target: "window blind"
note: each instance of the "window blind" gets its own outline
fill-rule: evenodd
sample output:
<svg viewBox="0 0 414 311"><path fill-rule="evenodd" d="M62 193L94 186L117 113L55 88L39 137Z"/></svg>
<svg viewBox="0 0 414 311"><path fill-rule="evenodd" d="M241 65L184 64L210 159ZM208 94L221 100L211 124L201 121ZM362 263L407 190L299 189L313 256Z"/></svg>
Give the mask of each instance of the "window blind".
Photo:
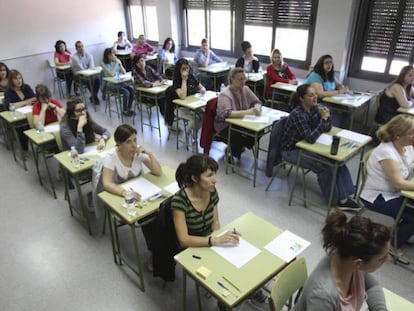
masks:
<svg viewBox="0 0 414 311"><path fill-rule="evenodd" d="M300 1L288 0L278 0L277 10L276 21L277 26L282 27L299 28L303 28L308 29L312 22L312 0L304 0Z"/></svg>
<svg viewBox="0 0 414 311"><path fill-rule="evenodd" d="M394 57L400 57L404 59L409 59L413 49L414 45L414 0L407 0L406 3L405 9L403 13L402 21L397 40L394 55Z"/></svg>

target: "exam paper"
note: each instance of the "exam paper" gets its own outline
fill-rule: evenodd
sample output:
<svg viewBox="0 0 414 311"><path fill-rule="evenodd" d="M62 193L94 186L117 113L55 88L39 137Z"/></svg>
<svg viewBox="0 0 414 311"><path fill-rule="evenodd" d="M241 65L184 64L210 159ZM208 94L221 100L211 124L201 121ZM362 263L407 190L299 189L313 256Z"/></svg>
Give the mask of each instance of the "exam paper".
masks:
<svg viewBox="0 0 414 311"><path fill-rule="evenodd" d="M245 115L242 120L247 122L260 123L268 123L270 122L269 117L265 115L263 116Z"/></svg>
<svg viewBox="0 0 414 311"><path fill-rule="evenodd" d="M193 108L196 108L201 107L205 105L206 105L206 101L198 100L199 101L192 102L189 104L187 105Z"/></svg>
<svg viewBox="0 0 414 311"><path fill-rule="evenodd" d="M31 105L29 106L24 106L16 109L16 111L20 112L21 113L26 114L32 112L32 107Z"/></svg>
<svg viewBox="0 0 414 311"><path fill-rule="evenodd" d="M103 158L109 153L113 152L115 148L116 147L111 148L107 150L101 151L97 149L97 146L87 146L84 148L84 152L80 155L84 156L87 155L96 155L102 158Z"/></svg>
<svg viewBox="0 0 414 311"><path fill-rule="evenodd" d="M370 141L371 137L363 134L358 133L348 130L344 129L337 133L336 135L341 137L346 138L350 140L355 141L359 143L365 143L369 141Z"/></svg>
<svg viewBox="0 0 414 311"><path fill-rule="evenodd" d="M305 249L311 244L307 241L287 230L286 230L263 248L267 250L278 257L287 262L289 262L296 257Z"/></svg>
<svg viewBox="0 0 414 311"><path fill-rule="evenodd" d="M319 143L325 145L331 145L332 143L332 136L324 133L322 133L316 141L316 143Z"/></svg>
<svg viewBox="0 0 414 311"><path fill-rule="evenodd" d="M134 192L138 192L141 196L141 200L144 201L156 194L158 194L161 190L162 189L152 183L146 179L141 177L142 178L137 178L133 180L122 185L123 188L127 190L128 189L132 188Z"/></svg>
<svg viewBox="0 0 414 311"><path fill-rule="evenodd" d="M165 187L164 186L164 190L165 190L171 194L174 194L180 189L177 183L178 182L174 182L170 184Z"/></svg>
<svg viewBox="0 0 414 311"><path fill-rule="evenodd" d="M45 132L52 133L59 132L60 130L60 125L58 124L52 124L54 125L49 125L45 126Z"/></svg>
<svg viewBox="0 0 414 311"><path fill-rule="evenodd" d="M238 268L242 267L245 264L261 252L260 250L247 241L241 237L239 237L239 243L240 244L236 245L213 246L210 248L229 262Z"/></svg>

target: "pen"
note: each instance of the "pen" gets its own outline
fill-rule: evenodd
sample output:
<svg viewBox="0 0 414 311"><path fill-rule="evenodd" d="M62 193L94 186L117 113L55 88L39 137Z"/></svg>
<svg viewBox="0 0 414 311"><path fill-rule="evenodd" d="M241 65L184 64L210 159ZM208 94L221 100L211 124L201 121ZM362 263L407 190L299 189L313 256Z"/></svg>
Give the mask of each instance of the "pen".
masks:
<svg viewBox="0 0 414 311"><path fill-rule="evenodd" d="M234 226L233 231L234 232L232 233L237 234L236 228Z"/></svg>
<svg viewBox="0 0 414 311"><path fill-rule="evenodd" d="M217 281L217 284L221 287L226 290L237 298L239 297L234 293L221 282L219 281Z"/></svg>
<svg viewBox="0 0 414 311"><path fill-rule="evenodd" d="M201 259L201 257L196 255L192 255L193 258L197 259Z"/></svg>
<svg viewBox="0 0 414 311"><path fill-rule="evenodd" d="M157 193L155 194L148 199L149 202L150 200L150 202L155 200L164 196L164 195L160 193Z"/></svg>
<svg viewBox="0 0 414 311"><path fill-rule="evenodd" d="M234 288L241 293L241 290L233 283L224 276L221 277Z"/></svg>

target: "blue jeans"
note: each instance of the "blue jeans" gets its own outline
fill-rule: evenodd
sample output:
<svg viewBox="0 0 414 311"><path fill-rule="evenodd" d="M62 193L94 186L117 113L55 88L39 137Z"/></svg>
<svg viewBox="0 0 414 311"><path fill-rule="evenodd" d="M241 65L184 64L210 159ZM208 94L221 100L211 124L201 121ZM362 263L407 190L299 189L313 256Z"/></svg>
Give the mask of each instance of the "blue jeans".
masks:
<svg viewBox="0 0 414 311"><path fill-rule="evenodd" d="M124 95L123 96L123 111L127 111L131 110L132 105L134 98L134 93L133 88L131 85L123 83L123 84L118 85L117 87L119 90L120 94ZM107 88L110 86L106 86ZM112 89L112 90L113 91L115 88Z"/></svg>
<svg viewBox="0 0 414 311"><path fill-rule="evenodd" d="M399 211L403 201L405 197L400 197L386 201L384 199L382 195L380 194L373 203L371 203L361 198L361 200L367 208L376 212L389 216L393 217L395 219ZM402 215L401 220L398 226L397 241L396 248L400 248L414 233L414 210L410 208L406 207Z"/></svg>
<svg viewBox="0 0 414 311"><path fill-rule="evenodd" d="M328 202L331 188L331 182L333 178L333 172L334 168L328 165L326 165L312 159L302 156L300 165L304 168L312 171L317 174L317 180L326 202ZM352 195L355 191L353 181L348 169L345 165L343 165L338 167L335 185L332 199L332 203L335 204L341 200L345 199ZM299 149L294 149L292 150L282 152L282 158L289 162L296 164L299 154ZM326 161L327 159L310 152L302 151L305 153L310 154L314 157L320 158Z"/></svg>

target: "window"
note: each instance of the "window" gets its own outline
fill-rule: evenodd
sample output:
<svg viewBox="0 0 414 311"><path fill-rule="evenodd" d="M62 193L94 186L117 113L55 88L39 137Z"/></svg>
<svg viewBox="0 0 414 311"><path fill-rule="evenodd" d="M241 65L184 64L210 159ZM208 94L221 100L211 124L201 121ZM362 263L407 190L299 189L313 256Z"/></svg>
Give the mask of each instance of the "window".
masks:
<svg viewBox="0 0 414 311"><path fill-rule="evenodd" d="M365 0L361 2L359 9L358 22L356 26L356 33L354 37L354 45L353 54L351 58L351 66L350 75L356 77L385 82L394 78L400 71L403 66L414 63L414 0Z"/></svg>
<svg viewBox="0 0 414 311"><path fill-rule="evenodd" d="M285 59L297 66L307 69L310 64L318 1L313 0L193 0L184 0L184 7L186 16L187 38L187 47L198 47L202 37L209 37L211 48L221 50L230 56L240 57L240 42L244 40L250 41L257 56L264 62L269 62L269 56L272 49L277 47L281 50Z"/></svg>
<svg viewBox="0 0 414 311"><path fill-rule="evenodd" d="M128 4L130 15L130 21L133 38L138 38L139 34L144 34L147 40L157 42L159 41L158 24L157 13L156 0L129 0Z"/></svg>

